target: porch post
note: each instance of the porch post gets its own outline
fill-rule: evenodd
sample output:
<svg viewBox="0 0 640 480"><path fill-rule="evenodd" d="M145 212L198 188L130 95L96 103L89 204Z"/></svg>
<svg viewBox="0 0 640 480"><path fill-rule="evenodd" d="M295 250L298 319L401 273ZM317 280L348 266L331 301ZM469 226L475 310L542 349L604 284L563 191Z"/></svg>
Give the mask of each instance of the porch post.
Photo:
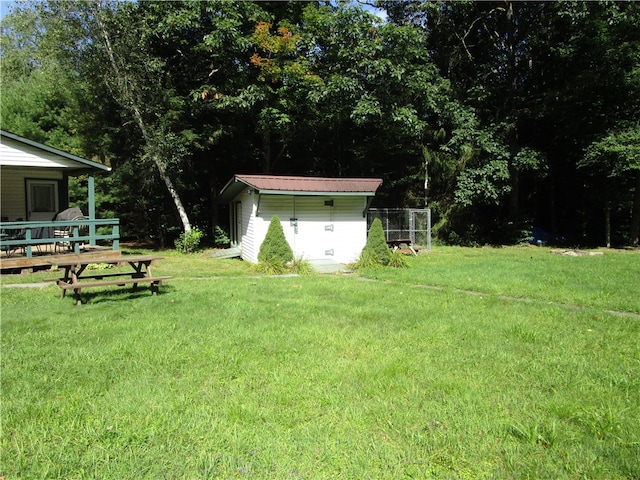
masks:
<svg viewBox="0 0 640 480"><path fill-rule="evenodd" d="M95 179L93 173L89 173L88 178L88 215L90 220L95 220ZM96 236L96 226L92 221L89 225L89 232L90 240L89 242L91 246L96 246L95 234Z"/></svg>

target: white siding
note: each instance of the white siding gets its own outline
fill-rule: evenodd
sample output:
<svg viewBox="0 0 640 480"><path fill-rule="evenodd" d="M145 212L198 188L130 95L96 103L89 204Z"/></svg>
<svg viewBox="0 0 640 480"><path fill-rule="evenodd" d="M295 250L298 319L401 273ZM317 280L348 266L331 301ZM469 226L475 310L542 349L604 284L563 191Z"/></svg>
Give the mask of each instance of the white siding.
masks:
<svg viewBox="0 0 640 480"><path fill-rule="evenodd" d="M30 168L22 167L18 168L2 166L0 169L0 199L1 217L7 217L10 221L14 221L19 218L27 220L26 203L26 194L25 179L27 178L34 179L63 180L63 172L59 170L55 170L48 168Z"/></svg>
<svg viewBox="0 0 640 480"><path fill-rule="evenodd" d="M257 251L255 247L255 207L256 195L250 194L244 192L234 197L234 202L241 202L239 213L239 246L241 250L241 258L246 261L257 263Z"/></svg>
<svg viewBox="0 0 640 480"><path fill-rule="evenodd" d="M360 254L366 243L367 233L367 229L366 216L362 216L366 206L366 198L362 197L335 197L331 220L334 227L334 238L335 252L334 259L341 263L350 263L355 261L359 258Z"/></svg>
<svg viewBox="0 0 640 480"><path fill-rule="evenodd" d="M59 168L76 167L77 163L54 154L13 140L3 136L0 145L0 165L5 166L28 167Z"/></svg>

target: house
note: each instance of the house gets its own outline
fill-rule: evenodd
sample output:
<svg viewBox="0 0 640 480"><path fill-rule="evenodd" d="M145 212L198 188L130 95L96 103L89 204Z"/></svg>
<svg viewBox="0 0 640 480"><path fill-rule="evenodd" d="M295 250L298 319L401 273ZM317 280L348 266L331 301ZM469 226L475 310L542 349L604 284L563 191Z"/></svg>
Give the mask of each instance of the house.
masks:
<svg viewBox="0 0 640 480"><path fill-rule="evenodd" d="M89 211L87 215L95 218L95 209L93 180L95 173L111 171L110 167L68 153L5 131L0 130L1 214L4 219L14 221L20 219L30 221L45 221L52 220L56 213L68 207L68 176L89 174Z"/></svg>
<svg viewBox="0 0 640 480"><path fill-rule="evenodd" d="M296 257L306 260L321 260L330 259L339 263L349 263L357 260L366 242L367 234L367 211L382 180L377 178L332 178L236 174L221 190L219 201L230 205L230 235L232 246L240 247L242 259L255 263L272 217L276 216L280 219L286 238Z"/></svg>
<svg viewBox="0 0 640 480"><path fill-rule="evenodd" d="M39 246L55 240L48 235L41 232L51 232L56 224L52 221L56 213L69 207L68 196L68 180L70 176L88 175L87 199L88 210L84 213L88 219L82 223L88 226L89 233L85 240L93 245L101 236L96 234L96 227L112 227L112 233L103 237L114 241L114 248L118 248L118 219L100 220L96 218L95 203L95 175L110 172L110 167L77 156L22 137L0 129L0 214L2 218L1 228L4 242L3 251L17 246L18 239L5 240L19 231L24 232L22 245L28 258L32 256L32 246Z"/></svg>

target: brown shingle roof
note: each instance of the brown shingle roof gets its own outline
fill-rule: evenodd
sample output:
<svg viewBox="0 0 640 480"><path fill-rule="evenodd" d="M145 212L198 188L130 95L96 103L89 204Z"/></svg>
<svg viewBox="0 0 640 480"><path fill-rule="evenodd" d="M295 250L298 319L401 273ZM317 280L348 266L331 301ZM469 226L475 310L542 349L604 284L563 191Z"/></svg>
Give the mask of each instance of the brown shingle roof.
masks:
<svg viewBox="0 0 640 480"><path fill-rule="evenodd" d="M367 192L374 193L383 181L381 179L371 178L334 178L312 177L280 176L254 175L236 175L236 179L259 190L286 191L325 192Z"/></svg>
<svg viewBox="0 0 640 480"><path fill-rule="evenodd" d="M293 194L297 193L309 195L316 194L320 195L339 194L374 195L378 187L382 184L382 180L378 178L338 178L316 177L288 176L260 175L248 175L240 174L233 177L221 191L220 200L229 201L238 193L247 186L262 193L284 194L289 193Z"/></svg>

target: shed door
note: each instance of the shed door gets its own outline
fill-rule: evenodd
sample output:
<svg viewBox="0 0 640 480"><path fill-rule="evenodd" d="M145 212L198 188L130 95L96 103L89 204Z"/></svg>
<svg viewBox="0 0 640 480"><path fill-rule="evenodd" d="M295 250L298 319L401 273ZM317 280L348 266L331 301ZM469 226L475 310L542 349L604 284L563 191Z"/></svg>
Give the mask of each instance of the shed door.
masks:
<svg viewBox="0 0 640 480"><path fill-rule="evenodd" d="M230 234L231 246L238 246L241 244L242 232L242 204L240 201L236 201L231 204Z"/></svg>
<svg viewBox="0 0 640 480"><path fill-rule="evenodd" d="M54 180L45 180L27 179L27 210L28 220L33 221L48 221L52 219L59 210L58 195L58 182Z"/></svg>
<svg viewBox="0 0 640 480"><path fill-rule="evenodd" d="M294 253L296 257L301 257L308 260L314 260L334 257L335 252L334 237L334 232L335 226L332 222L332 216L331 214L332 206L326 197L308 197L300 196L295 198L295 213L297 220L297 230L295 234L294 249Z"/></svg>

